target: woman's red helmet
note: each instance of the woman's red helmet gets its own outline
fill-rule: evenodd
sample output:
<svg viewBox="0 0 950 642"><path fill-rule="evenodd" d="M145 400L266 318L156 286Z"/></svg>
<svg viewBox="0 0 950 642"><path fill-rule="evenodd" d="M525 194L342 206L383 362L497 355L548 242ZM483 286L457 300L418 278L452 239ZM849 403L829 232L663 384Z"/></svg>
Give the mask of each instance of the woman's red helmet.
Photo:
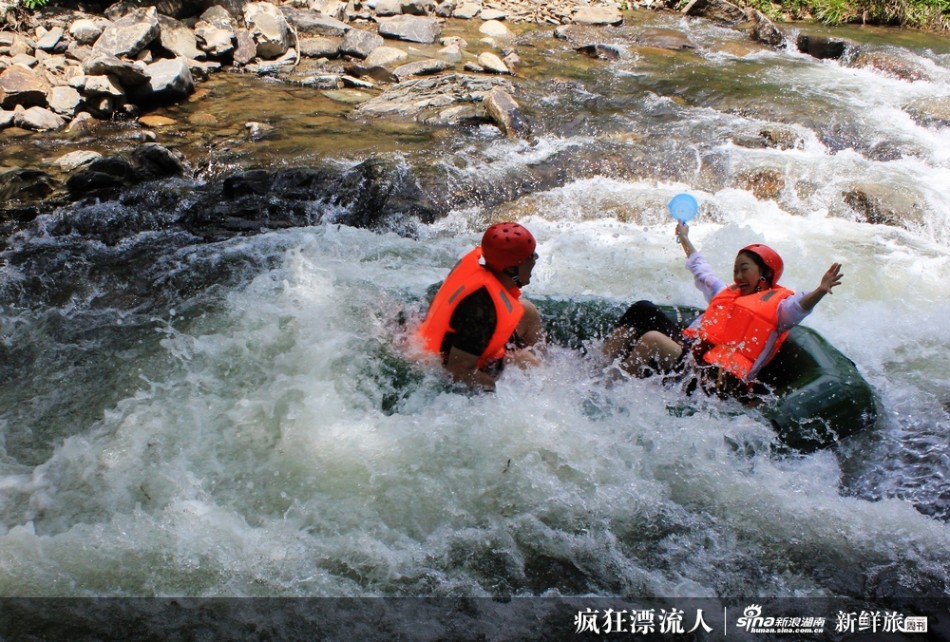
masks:
<svg viewBox="0 0 950 642"><path fill-rule="evenodd" d="M747 252L755 255L759 257L772 273L769 284L772 288L778 283L783 273L784 267L783 261L779 254L769 247L763 244L752 244L741 249L740 252Z"/></svg>
<svg viewBox="0 0 950 642"><path fill-rule="evenodd" d="M483 256L488 267L500 271L510 267L518 265L534 254L536 247L536 241L532 234L522 225L512 222L505 222L492 225L484 233L481 244Z"/></svg>

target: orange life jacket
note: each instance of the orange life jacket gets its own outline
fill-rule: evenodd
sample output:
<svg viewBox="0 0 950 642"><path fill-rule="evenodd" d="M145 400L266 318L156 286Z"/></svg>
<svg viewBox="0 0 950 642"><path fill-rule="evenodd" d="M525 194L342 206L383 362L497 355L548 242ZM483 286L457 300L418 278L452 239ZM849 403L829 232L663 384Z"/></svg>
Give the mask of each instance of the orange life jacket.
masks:
<svg viewBox="0 0 950 642"><path fill-rule="evenodd" d="M465 297L483 287L487 289L495 308L497 320L494 332L484 352L479 356L478 367L482 368L492 361L504 358L506 344L514 332L524 313L524 309L519 300L521 292L518 288L507 289L490 270L480 263L482 251L480 245L464 256L452 270L438 291L430 305L426 317L419 329L425 350L439 354L446 333L456 331L450 325L453 312Z"/></svg>
<svg viewBox="0 0 950 642"><path fill-rule="evenodd" d="M724 289L713 297L698 326L684 331L684 335L698 338L703 344L710 346L702 355L704 361L721 368L743 381L749 381L752 367L765 350L769 352L763 363L768 363L788 336L788 331L778 334L778 305L794 292L779 285L762 292L741 296L737 286L733 285Z"/></svg>

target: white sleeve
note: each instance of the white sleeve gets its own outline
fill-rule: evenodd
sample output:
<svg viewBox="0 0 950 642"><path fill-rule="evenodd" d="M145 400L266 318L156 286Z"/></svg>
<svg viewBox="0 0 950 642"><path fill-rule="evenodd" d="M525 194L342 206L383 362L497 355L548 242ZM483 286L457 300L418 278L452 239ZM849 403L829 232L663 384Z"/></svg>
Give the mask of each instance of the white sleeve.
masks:
<svg viewBox="0 0 950 642"><path fill-rule="evenodd" d="M803 292L795 292L794 294L786 298L780 303L777 311L778 315L778 321L777 332L781 333L786 331L802 322L810 313L803 308L800 303L807 293Z"/></svg>
<svg viewBox="0 0 950 642"><path fill-rule="evenodd" d="M698 289L702 292L707 302L711 301L712 298L727 286L714 272L711 266L699 252L696 252L686 259L686 266L694 276L694 283Z"/></svg>

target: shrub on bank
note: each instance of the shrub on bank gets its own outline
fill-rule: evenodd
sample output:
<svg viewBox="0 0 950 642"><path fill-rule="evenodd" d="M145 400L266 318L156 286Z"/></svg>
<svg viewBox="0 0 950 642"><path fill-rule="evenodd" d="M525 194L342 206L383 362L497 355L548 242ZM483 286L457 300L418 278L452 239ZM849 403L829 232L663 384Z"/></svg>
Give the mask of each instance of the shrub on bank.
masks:
<svg viewBox="0 0 950 642"><path fill-rule="evenodd" d="M748 4L774 19L785 20L813 19L828 25L861 24L887 25L938 31L950 30L950 0L748 0Z"/></svg>

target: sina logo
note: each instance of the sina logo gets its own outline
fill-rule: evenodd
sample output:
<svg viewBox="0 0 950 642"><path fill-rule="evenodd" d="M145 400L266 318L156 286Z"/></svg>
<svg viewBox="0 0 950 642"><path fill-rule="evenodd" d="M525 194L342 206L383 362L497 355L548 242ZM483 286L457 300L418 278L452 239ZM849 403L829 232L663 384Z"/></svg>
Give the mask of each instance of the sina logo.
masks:
<svg viewBox="0 0 950 642"><path fill-rule="evenodd" d="M752 604L745 608L742 617L738 618L737 623L737 627L751 632L765 628L772 628L775 624L775 618L765 618L761 617L762 607L756 604Z"/></svg>

